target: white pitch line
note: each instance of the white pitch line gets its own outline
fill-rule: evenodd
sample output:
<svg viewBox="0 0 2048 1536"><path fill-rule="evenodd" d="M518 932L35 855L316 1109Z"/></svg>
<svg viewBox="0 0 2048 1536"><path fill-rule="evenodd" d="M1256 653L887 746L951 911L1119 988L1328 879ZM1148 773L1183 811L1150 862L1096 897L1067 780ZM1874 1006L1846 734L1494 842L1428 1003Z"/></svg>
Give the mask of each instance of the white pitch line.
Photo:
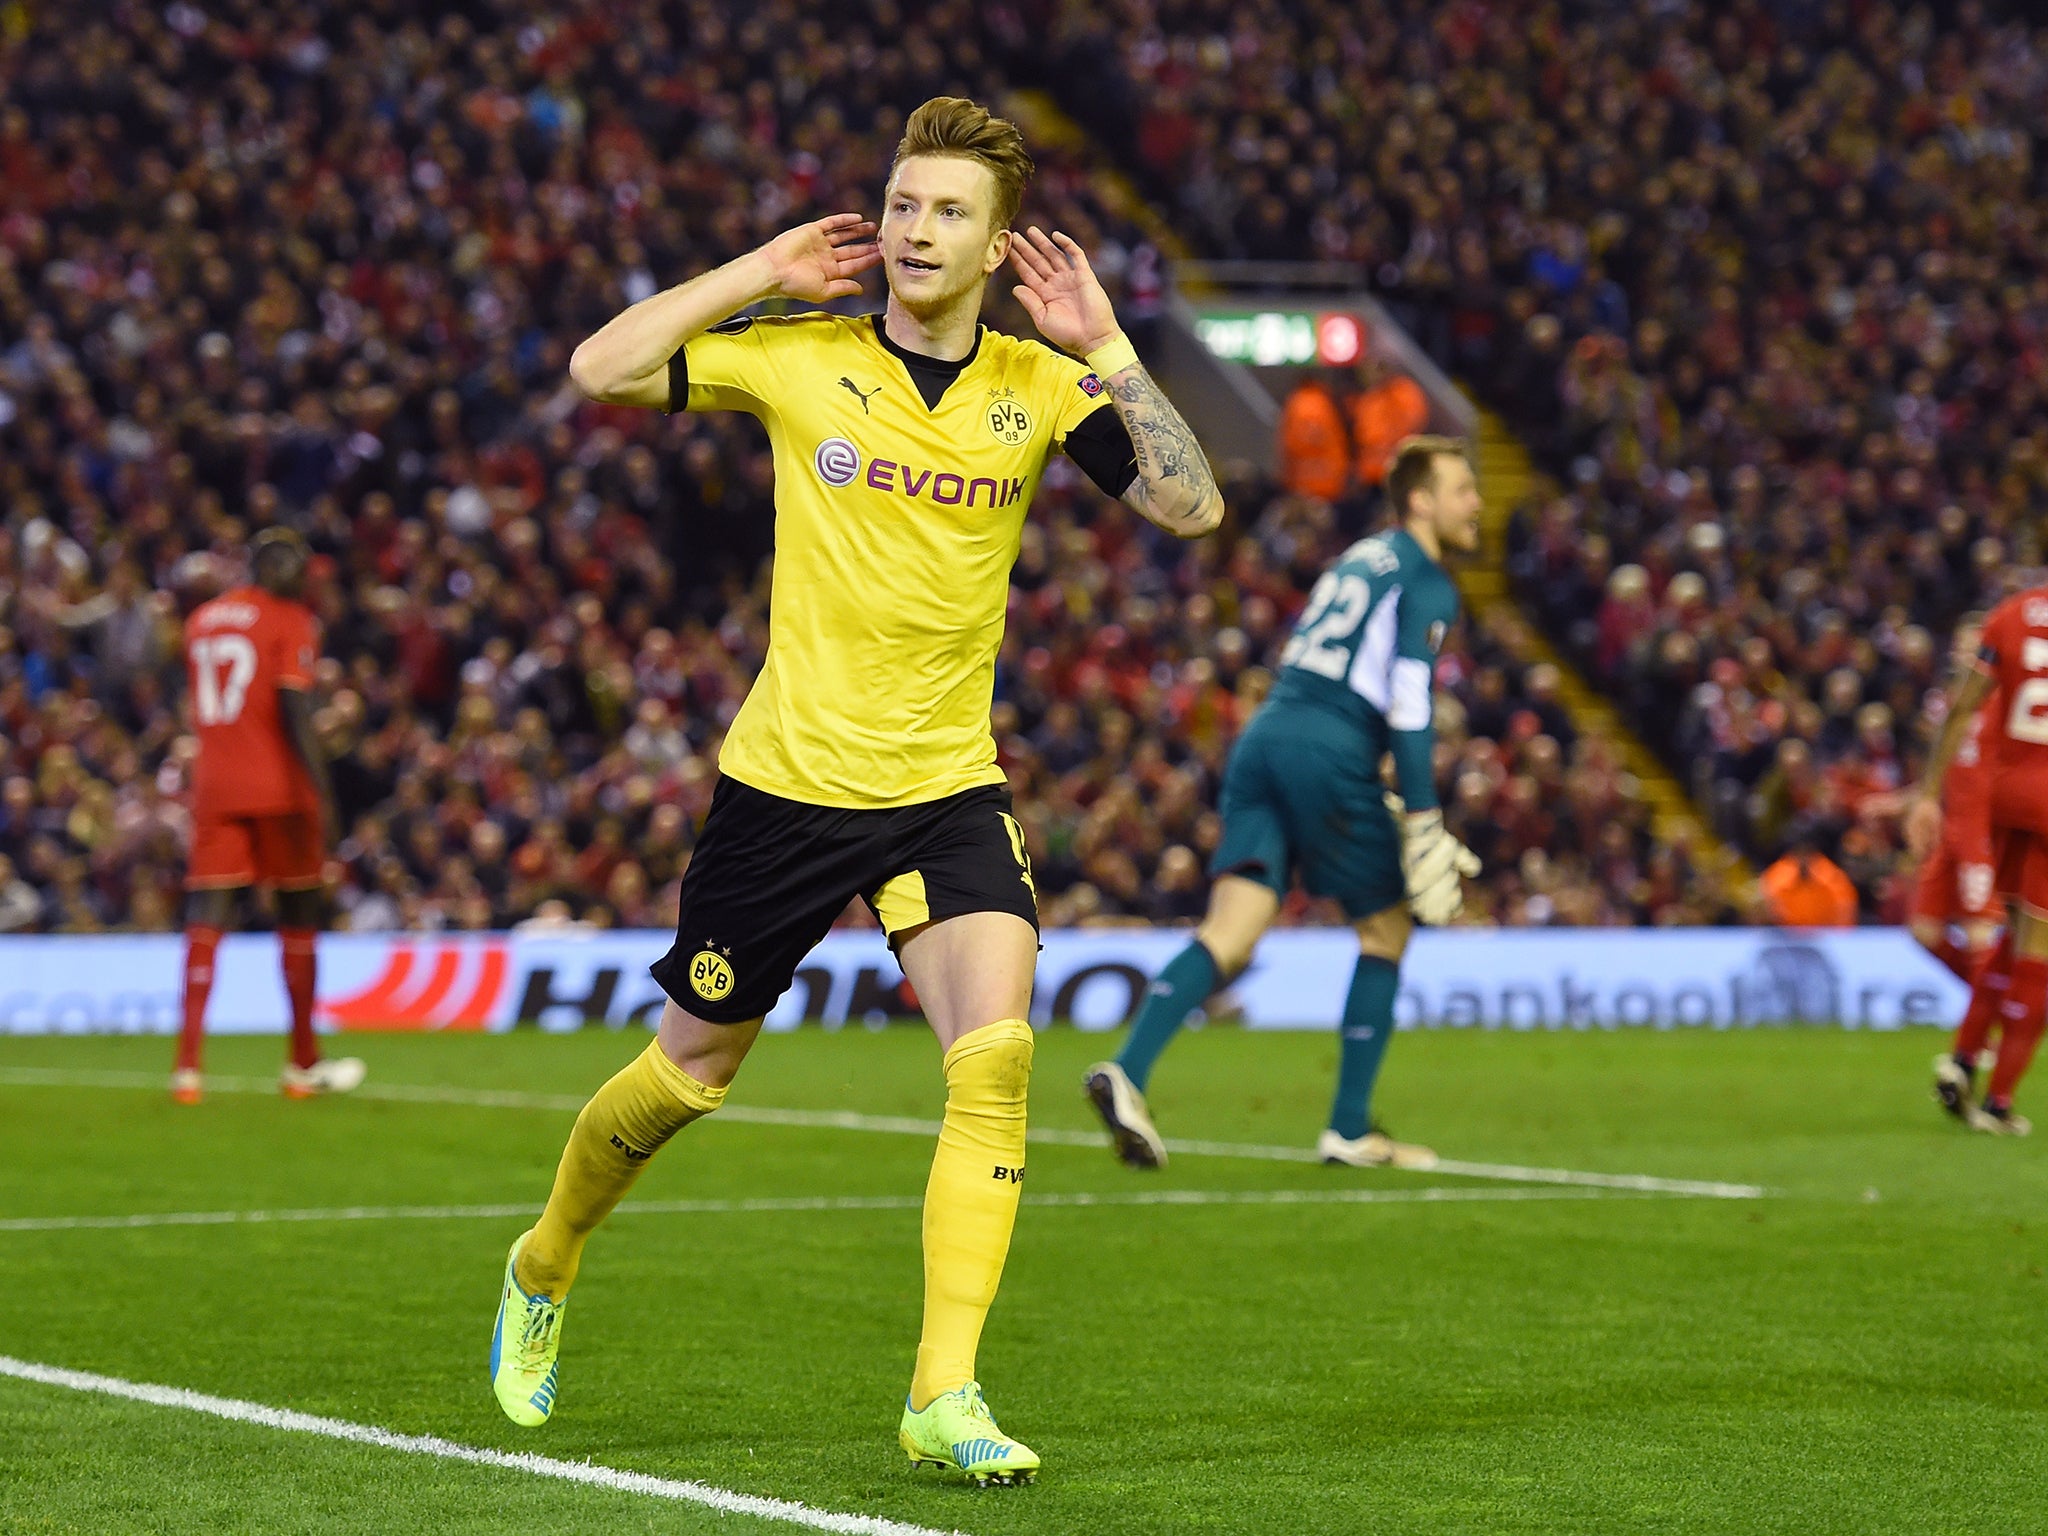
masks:
<svg viewBox="0 0 2048 1536"><path fill-rule="evenodd" d="M542 1094L521 1091L477 1089L451 1086L368 1083L352 1091L351 1098L407 1102L443 1103L485 1107L580 1112L589 1095ZM41 1068L0 1068L0 1086L94 1087L167 1091L168 1079L166 1075L123 1071L81 1071ZM275 1078L205 1075L207 1092L270 1095L279 1091Z"/></svg>
<svg viewBox="0 0 2048 1536"><path fill-rule="evenodd" d="M1367 1189L1228 1191L1176 1190L1060 1193L1024 1196L1024 1204L1042 1209L1146 1206L1427 1204L1582 1200L1614 1197L1604 1190L1544 1188L1469 1189L1437 1186L1406 1190ZM0 1234L70 1230L112 1230L163 1227L394 1220L504 1219L536 1216L542 1207L533 1203L423 1206L362 1206L34 1217L0 1219ZM703 1215L786 1212L917 1211L923 1207L922 1196L756 1198L633 1202L618 1206L613 1215Z"/></svg>
<svg viewBox="0 0 2048 1536"><path fill-rule="evenodd" d="M1541 1183L1735 1200L1766 1198L1771 1192L1761 1185L1443 1159L1429 1173L1516 1183ZM940 1122L909 1117L865 1115L856 1112L785 1109L727 1104L715 1117L725 1122L936 1137ZM582 1109L587 1097L443 1086L368 1083L354 1091L354 1098L573 1112ZM74 1072L58 1069L0 1068L0 1086L102 1087L164 1089L164 1077L126 1072ZM1310 1164L1320 1161L1312 1148L1167 1138L1164 1145L1171 1154ZM1046 1145L1107 1147L1108 1137L1098 1132L1043 1127L1028 1133L1028 1141ZM267 1078L207 1077L207 1090L228 1093L274 1093L277 1085Z"/></svg>
<svg viewBox="0 0 2048 1536"><path fill-rule="evenodd" d="M60 1388L201 1413L221 1419L482 1466L501 1468L617 1491L697 1504L725 1514L739 1514L846 1536L962 1536L957 1533L878 1517L822 1510L796 1501L743 1494L701 1482L662 1478L589 1463L469 1446L432 1436L402 1434L381 1428L182 1389L45 1365L0 1355L0 1375Z"/></svg>

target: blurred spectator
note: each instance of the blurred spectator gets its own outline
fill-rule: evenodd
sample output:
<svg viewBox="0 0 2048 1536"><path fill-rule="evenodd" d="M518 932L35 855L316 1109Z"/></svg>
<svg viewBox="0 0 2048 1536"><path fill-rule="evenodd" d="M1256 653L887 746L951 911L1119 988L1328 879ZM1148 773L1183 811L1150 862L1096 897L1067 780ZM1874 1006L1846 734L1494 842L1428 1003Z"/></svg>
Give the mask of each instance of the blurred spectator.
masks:
<svg viewBox="0 0 2048 1536"><path fill-rule="evenodd" d="M25 931L33 928L41 917L43 902L35 888L19 877L11 860L0 854L0 933Z"/></svg>
<svg viewBox="0 0 2048 1536"><path fill-rule="evenodd" d="M1383 361L1370 356L1358 366L1358 390L1351 404L1351 433L1356 455L1356 474L1361 486L1378 487L1384 480L1396 448L1406 438L1426 429L1430 412L1427 399L1419 384Z"/></svg>
<svg viewBox="0 0 2048 1536"><path fill-rule="evenodd" d="M710 795L720 739L765 654L772 523L766 439L748 419L615 411L582 402L564 375L572 345L616 310L822 212L871 206L905 106L949 88L997 99L1027 30L1010 9L855 1L825 22L792 1L469 8L228 0L119 14L17 8L0 41L0 839L0 912L47 931L175 923L192 746L179 721L178 616L233 581L250 536L281 523L308 537L326 646L316 685L346 833L331 864L340 923L363 930L665 923ZM1050 922L1172 921L1201 911L1219 773L1317 573L1346 538L1328 499L1238 477L1230 532L1190 547L1161 536L1055 462L1022 536L993 719ZM1442 658L1439 769L1452 822L1490 861L1470 906L1476 919L1513 923L1709 923L1727 915L1686 847L1657 841L1647 801L1604 742L1573 738L1527 630L1507 621L1468 634ZM1182 125L1155 124L1148 153L1185 160L1207 187L1223 143L1258 189L1225 223L1281 255L1335 242L1339 231L1300 200L1336 177L1331 218L1350 217L1343 157L1306 145L1308 189L1204 102ZM1024 217L1074 234L1139 333L1162 304L1158 254L1070 153L1045 144ZM1601 373L1571 419L1609 422L1616 379ZM1579 253L1562 243L1544 281L1568 283ZM1460 321L1461 346L1490 346L1477 309ZM1418 277L1442 251L1418 219ZM1030 333L1006 296L990 322ZM1224 54L1269 47L1250 30Z"/></svg>
<svg viewBox="0 0 2048 1536"><path fill-rule="evenodd" d="M1856 925L1859 901L1854 883L1840 867L1819 852L1810 833L1799 835L1788 854L1765 870L1760 879L1760 890L1770 921L1785 927L1846 927Z"/></svg>
<svg viewBox="0 0 2048 1536"><path fill-rule="evenodd" d="M1351 452L1342 411L1328 381L1320 371L1308 372L1287 396L1282 409L1279 433L1280 481L1293 494L1334 502L1344 495L1350 482Z"/></svg>
<svg viewBox="0 0 2048 1536"><path fill-rule="evenodd" d="M880 0L835 13L833 35L791 3L452 10L401 3L364 15L330 4L224 3L102 18L17 7L0 33L0 829L0 850L36 898L40 927L175 922L189 748L179 724L178 616L237 576L240 549L264 525L291 524L311 541L328 654L319 687L348 837L335 862L342 921L358 927L506 924L552 898L637 919L660 913L708 794L717 741L762 657L770 519L767 446L753 422L606 411L579 401L563 372L570 347L610 313L818 213L872 205L906 105L945 89L1001 96L962 7L933 6L908 19ZM1104 203L1071 154L1044 144L1025 217L1081 239L1112 294L1157 313L1158 254ZM1029 330L1004 294L992 321ZM29 908L9 886L9 921Z"/></svg>
<svg viewBox="0 0 2048 1536"><path fill-rule="evenodd" d="M2036 229L2048 184L2038 105L2048 91L2048 38L2025 8L1881 1L1781 6L1642 0L1599 6L1329 6L1309 0L1243 0L1224 21L1207 0L1164 0L1112 13L1071 0L1055 7L1046 84L1109 145L1139 144L1130 167L1204 254L1346 262L1429 351L1508 413L1564 490L1517 513L1510 527L1511 570L1520 596L1694 786L1719 829L1765 859L1782 852L1781 784L1758 794L1784 743L1798 741L1825 785L1811 825L1885 912L1895 836L1871 787L1916 772L1929 727L1930 658L1962 611L1994 601L2045 555L2039 520L2048 487L2040 379L2048 338L2048 248ZM1890 729L1860 729L1858 709L1887 708Z"/></svg>

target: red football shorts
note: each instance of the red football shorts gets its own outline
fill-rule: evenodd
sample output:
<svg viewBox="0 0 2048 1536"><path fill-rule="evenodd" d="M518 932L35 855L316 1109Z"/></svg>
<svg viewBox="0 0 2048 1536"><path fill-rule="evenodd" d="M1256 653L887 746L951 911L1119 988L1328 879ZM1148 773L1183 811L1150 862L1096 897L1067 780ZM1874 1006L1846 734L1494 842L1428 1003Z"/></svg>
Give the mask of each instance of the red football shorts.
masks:
<svg viewBox="0 0 2048 1536"><path fill-rule="evenodd" d="M1971 865L1958 855L1952 843L1945 837L1930 853L1918 871L1909 916L1942 924L1982 920L1994 917L1998 909L1992 881L1979 874L1966 880L1964 873ZM1975 868L1988 873L1991 866L1981 863Z"/></svg>
<svg viewBox="0 0 2048 1536"><path fill-rule="evenodd" d="M212 818L196 821L186 883L187 890L233 888L261 884L286 889L312 889L323 884L324 847L320 817L313 813L289 813L262 817Z"/></svg>

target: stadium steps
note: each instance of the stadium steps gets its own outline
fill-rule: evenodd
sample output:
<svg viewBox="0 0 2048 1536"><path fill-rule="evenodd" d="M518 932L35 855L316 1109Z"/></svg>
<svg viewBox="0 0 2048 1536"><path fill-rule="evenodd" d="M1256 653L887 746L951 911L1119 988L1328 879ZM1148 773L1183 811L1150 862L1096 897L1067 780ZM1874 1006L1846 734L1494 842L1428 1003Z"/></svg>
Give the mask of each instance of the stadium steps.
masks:
<svg viewBox="0 0 2048 1536"><path fill-rule="evenodd" d="M1106 208L1141 229L1157 250L1171 262L1190 261L1196 256L1177 232L1141 194L1132 180L1108 157L1047 91L1022 87L1005 93L1001 108L1024 132L1028 141L1073 153L1089 167L1090 182ZM1183 291L1196 291L1198 284L1183 284Z"/></svg>
<svg viewBox="0 0 2048 1536"><path fill-rule="evenodd" d="M1506 612L1526 635L1529 655L1555 665L1560 677L1559 700L1579 730L1614 742L1652 807L1654 831L1661 841L1689 843L1702 869L1719 880L1726 898L1739 901L1755 873L1740 853L1715 835L1681 784L1624 722L1611 703L1593 689L1522 613L1507 580L1505 536L1509 513L1541 488L1541 479L1524 445L1495 412L1479 410L1478 471L1486 497L1480 559L1462 563L1456 577L1466 604L1481 621ZM1193 257L1185 242L1112 161L1097 152L1085 133L1047 91L1020 88L1005 95L1002 109L1023 128L1029 139L1076 152L1091 166L1091 180L1106 206L1139 227L1170 262Z"/></svg>
<svg viewBox="0 0 2048 1536"><path fill-rule="evenodd" d="M1480 556L1457 570L1457 580L1469 609L1483 623L1507 614L1527 637L1527 654L1556 667L1560 677L1559 700L1580 732L1605 738L1617 746L1627 771L1637 779L1653 811L1653 827L1661 841L1690 844L1701 867L1719 880L1725 897L1738 902L1755 872L1737 850L1715 835L1680 782L1624 721L1612 703L1594 689L1522 612L1512 593L1507 575L1506 528L1512 511L1546 488L1523 443L1493 411L1481 408L1477 438L1478 471L1485 496Z"/></svg>

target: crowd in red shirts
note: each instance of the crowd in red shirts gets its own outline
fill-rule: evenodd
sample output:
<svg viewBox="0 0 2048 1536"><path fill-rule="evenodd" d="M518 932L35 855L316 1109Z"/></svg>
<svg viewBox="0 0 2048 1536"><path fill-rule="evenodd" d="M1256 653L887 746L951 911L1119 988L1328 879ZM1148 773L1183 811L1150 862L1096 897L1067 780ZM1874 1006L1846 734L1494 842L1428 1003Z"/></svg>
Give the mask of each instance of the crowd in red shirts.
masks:
<svg viewBox="0 0 2048 1536"><path fill-rule="evenodd" d="M1056 5L1048 80L1126 159L1206 254L1347 262L1448 369L1502 406L1562 486L1517 519L1515 576L1524 601L1688 780L1721 829L1766 861L1803 833L1829 848L1857 879L1865 915L1896 914L1897 833L1886 793L1915 772L1951 627L2044 558L2037 520L2048 486L2048 429L2041 411L2048 343L2048 162L2039 105L2048 89L2048 37L2022 7L1835 0L1506 5L1477 3L1159 0L1141 8Z"/></svg>
<svg viewBox="0 0 2048 1536"><path fill-rule="evenodd" d="M78 14L33 9L0 36L0 932L174 927L191 820L178 625L197 602L237 577L248 538L274 523L300 528L317 552L311 597L326 631L316 687L345 829L334 863L339 921L354 927L498 926L537 917L661 925L712 782L718 738L762 656L771 492L765 446L752 422L593 409L566 382L568 350L615 309L812 213L870 205L905 103L953 89L1001 101L1014 14L871 0L824 21L794 4L446 7L229 2ZM1227 534L1191 548L1158 539L1074 478L1055 475L1026 534L995 718L1052 922L1183 917L1199 909L1218 767L1316 568L1351 535L1323 505L1238 476ZM1471 633L1446 661L1442 774L1453 821L1490 862L1472 907L1502 922L1708 921L1721 910L1686 849L1656 844L1641 795L1602 742L1576 739L1523 633ZM1088 164L1044 144L1026 215L1076 234L1140 331L1158 290L1158 253L1098 195ZM994 323L1027 329L1003 298Z"/></svg>

